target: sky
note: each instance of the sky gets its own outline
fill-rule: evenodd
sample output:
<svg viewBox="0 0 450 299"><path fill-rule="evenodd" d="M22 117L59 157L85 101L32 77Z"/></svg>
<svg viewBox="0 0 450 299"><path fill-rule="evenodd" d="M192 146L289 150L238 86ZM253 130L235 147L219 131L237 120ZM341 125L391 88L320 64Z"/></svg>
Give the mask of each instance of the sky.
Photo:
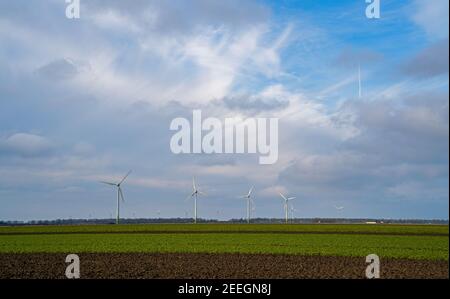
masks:
<svg viewBox="0 0 450 299"><path fill-rule="evenodd" d="M380 19L367 19L365 0L319 1L315 0L243 1L81 0L80 19L67 19L65 0L0 0L0 220L30 220L76 218L107 218L115 216L116 194L114 188L98 181L119 181L131 168L132 172L123 185L125 200L121 207L121 218L193 217L193 201L185 199L192 191L192 176L207 195L199 198L199 217L223 219L245 218L246 202L238 197L254 186L254 217L284 217L283 206L279 192L294 197L295 217L397 218L448 219L449 207L449 6L448 0L381 0ZM170 122L177 117L192 118L192 110L201 109L203 117L279 118L279 160L273 165L260 165L255 154L172 154ZM358 65L361 69L362 97L358 96Z"/></svg>

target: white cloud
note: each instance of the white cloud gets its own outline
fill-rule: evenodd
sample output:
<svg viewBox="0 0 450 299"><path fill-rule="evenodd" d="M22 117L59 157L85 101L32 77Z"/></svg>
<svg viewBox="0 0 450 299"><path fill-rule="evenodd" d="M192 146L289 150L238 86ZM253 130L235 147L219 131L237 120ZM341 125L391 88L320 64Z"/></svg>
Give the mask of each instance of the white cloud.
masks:
<svg viewBox="0 0 450 299"><path fill-rule="evenodd" d="M449 31L448 32L449 24L449 0L415 0L414 4L415 8L415 12L413 16L413 20L420 26L424 28L428 35L434 38L443 38L448 37Z"/></svg>
<svg viewBox="0 0 450 299"><path fill-rule="evenodd" d="M4 152L8 154L31 157L36 156L40 156L48 154L54 147L52 142L46 138L42 136L33 134L23 133L16 133L2 140L0 138L0 153Z"/></svg>
<svg viewBox="0 0 450 299"><path fill-rule="evenodd" d="M104 11L100 11L89 16L92 20L94 24L101 28L117 32L117 31L125 33L128 31L133 33L137 33L142 30L131 18L125 15L121 14L117 11L110 9Z"/></svg>
<svg viewBox="0 0 450 299"><path fill-rule="evenodd" d="M258 193L260 196L269 197L275 197L277 198L281 196L279 194L281 193L286 196L290 195L286 187L284 186L279 185L275 185L275 186L268 187L258 191ZM281 202L281 197L280 200Z"/></svg>

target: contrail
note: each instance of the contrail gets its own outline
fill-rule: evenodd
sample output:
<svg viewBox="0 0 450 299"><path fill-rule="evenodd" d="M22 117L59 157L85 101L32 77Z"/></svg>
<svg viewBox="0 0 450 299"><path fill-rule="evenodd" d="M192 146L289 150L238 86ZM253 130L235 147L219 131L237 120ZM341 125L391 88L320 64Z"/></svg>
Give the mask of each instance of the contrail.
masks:
<svg viewBox="0 0 450 299"><path fill-rule="evenodd" d="M362 93L361 78L361 67L359 62L358 67L358 79L359 89L359 93L358 94L360 99L362 97Z"/></svg>

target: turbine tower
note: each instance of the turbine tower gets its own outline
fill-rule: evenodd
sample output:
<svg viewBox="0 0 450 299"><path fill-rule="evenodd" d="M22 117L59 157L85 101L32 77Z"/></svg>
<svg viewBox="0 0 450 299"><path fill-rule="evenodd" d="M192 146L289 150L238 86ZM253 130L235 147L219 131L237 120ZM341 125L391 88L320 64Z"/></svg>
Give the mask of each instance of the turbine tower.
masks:
<svg viewBox="0 0 450 299"><path fill-rule="evenodd" d="M197 223L197 203L198 195L207 195L199 190L198 189L196 185L195 178L193 178L193 193L186 198L189 199L193 197L194 197L194 223Z"/></svg>
<svg viewBox="0 0 450 299"><path fill-rule="evenodd" d="M247 194L240 197L241 198L243 198L247 200L247 223L250 223L250 219L252 217L250 216L251 210L251 205L253 202L252 198L251 197L252 192L254 188L253 186L252 186Z"/></svg>
<svg viewBox="0 0 450 299"><path fill-rule="evenodd" d="M286 197L281 193L278 194L282 197L282 198L284 201L285 218L285 222L288 223L289 213L289 201L290 201L296 198L297 197Z"/></svg>
<svg viewBox="0 0 450 299"><path fill-rule="evenodd" d="M120 198L124 203L124 198L123 193L121 187L122 184L129 175L131 173L131 169L123 178L119 183L115 183L103 181L101 181L101 183L117 187L117 201L116 220L116 224L119 224L120 220Z"/></svg>

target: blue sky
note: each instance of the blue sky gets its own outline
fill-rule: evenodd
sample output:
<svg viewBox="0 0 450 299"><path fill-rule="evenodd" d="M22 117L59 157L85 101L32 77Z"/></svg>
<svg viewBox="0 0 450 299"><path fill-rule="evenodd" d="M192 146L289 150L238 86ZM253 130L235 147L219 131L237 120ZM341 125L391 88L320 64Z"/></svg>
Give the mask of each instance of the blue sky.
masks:
<svg viewBox="0 0 450 299"><path fill-rule="evenodd" d="M277 192L293 194L296 217L448 218L449 119L448 80L448 0L381 1L381 19L366 19L364 0L326 1L309 0L287 1L157 1L81 0L81 19L70 20L65 17L65 0L0 1L0 201L0 219L7 220L107 217L115 214L115 190L100 184L98 180L117 180L129 170L134 170L123 187L126 201L122 210L122 217L192 217L192 202L184 200L190 192L193 175L209 196L200 199L199 217L224 219L245 217L245 203L237 197L255 185L256 217L283 217L283 207ZM174 155L170 150L170 121L177 117L192 117L192 109L201 109L205 117L279 117L279 161L272 165L259 165L256 155ZM358 98L358 63L362 73L362 97ZM333 206L345 206L338 212Z"/></svg>

